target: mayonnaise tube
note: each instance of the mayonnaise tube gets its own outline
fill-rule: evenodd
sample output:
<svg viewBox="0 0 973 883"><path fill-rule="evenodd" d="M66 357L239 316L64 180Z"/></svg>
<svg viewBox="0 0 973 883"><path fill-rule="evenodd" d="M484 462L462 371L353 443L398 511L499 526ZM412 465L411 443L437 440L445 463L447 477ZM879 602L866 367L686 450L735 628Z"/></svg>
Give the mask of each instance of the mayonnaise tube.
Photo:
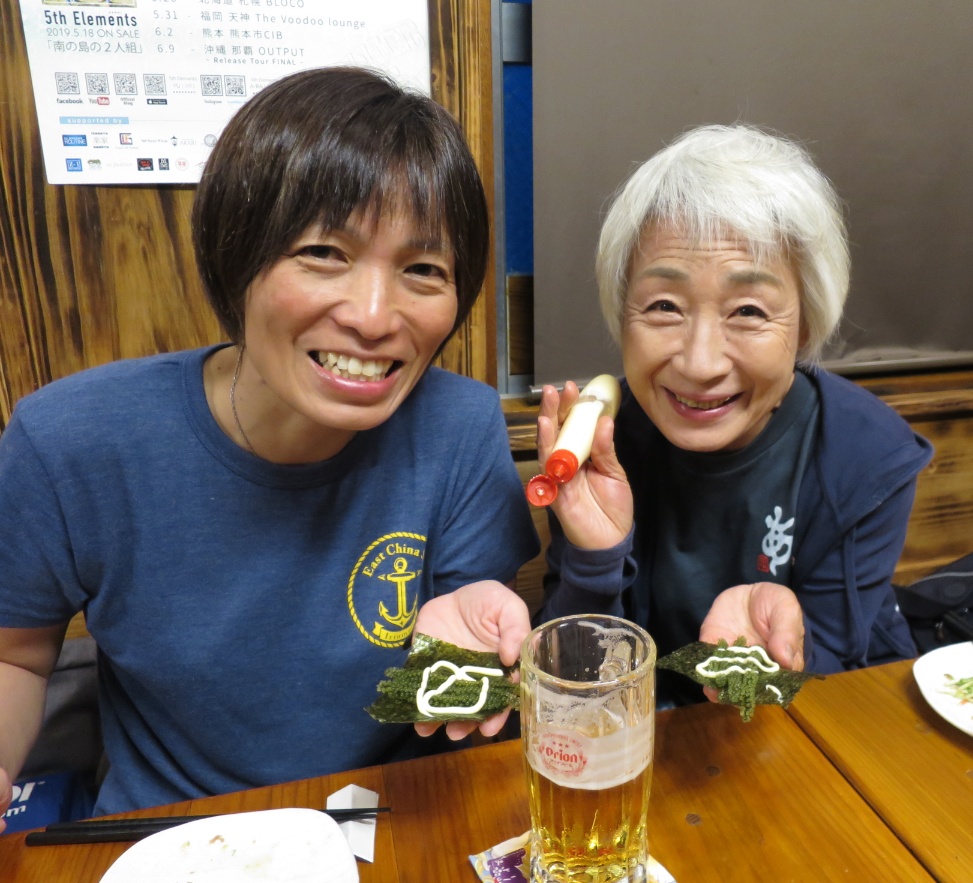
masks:
<svg viewBox="0 0 973 883"><path fill-rule="evenodd" d="M559 431L553 450L547 460L544 473L534 476L528 483L526 491L529 502L538 507L548 506L557 496L558 486L572 479L580 467L589 457L598 420L604 414L615 417L620 406L621 392L618 380L613 375L603 374L592 379L581 391L578 399L571 408Z"/></svg>

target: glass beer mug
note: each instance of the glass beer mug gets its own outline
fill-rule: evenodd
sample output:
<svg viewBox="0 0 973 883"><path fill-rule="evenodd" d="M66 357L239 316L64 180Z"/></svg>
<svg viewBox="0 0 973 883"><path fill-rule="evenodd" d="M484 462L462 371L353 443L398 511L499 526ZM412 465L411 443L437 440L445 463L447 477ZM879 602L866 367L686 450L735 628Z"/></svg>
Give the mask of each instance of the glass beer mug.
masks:
<svg viewBox="0 0 973 883"><path fill-rule="evenodd" d="M656 647L646 631L631 622L611 616L583 615L555 619L534 630L525 641L521 658L521 717L531 816L531 883L643 883L647 877L648 847L646 820L653 767Z"/></svg>

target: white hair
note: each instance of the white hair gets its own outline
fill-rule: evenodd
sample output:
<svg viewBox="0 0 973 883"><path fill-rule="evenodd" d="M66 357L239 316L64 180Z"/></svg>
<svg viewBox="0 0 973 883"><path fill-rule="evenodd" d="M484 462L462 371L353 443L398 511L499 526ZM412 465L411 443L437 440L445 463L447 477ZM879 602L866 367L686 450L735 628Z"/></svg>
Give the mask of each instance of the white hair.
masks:
<svg viewBox="0 0 973 883"><path fill-rule="evenodd" d="M612 338L619 341L631 259L647 227L679 227L693 243L706 243L730 234L743 240L757 262L783 256L793 260L800 282L802 342L797 361L808 366L818 361L823 348L840 321L849 285L850 261L841 204L831 183L817 168L803 147L782 137L747 125L721 126L711 125L691 130L641 165L618 192L603 224L598 247L596 269L602 313Z"/></svg>

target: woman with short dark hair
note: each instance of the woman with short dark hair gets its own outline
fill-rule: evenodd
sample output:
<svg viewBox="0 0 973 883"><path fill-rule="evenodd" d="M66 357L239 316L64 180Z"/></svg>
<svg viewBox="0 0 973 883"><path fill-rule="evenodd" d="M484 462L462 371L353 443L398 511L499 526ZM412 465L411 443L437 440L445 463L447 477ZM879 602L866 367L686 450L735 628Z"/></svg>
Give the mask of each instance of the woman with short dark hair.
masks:
<svg viewBox="0 0 973 883"><path fill-rule="evenodd" d="M488 217L481 181L457 123L434 102L367 71L338 68L302 72L268 86L232 117L207 164L194 205L193 226L199 269L230 344L105 365L58 381L21 400L0 442L0 814L41 719L46 684L69 619L80 610L98 645L103 733L109 769L95 804L99 815L378 764L445 745L419 739L413 727L377 723L365 711L388 667L401 666L415 629L514 663L530 626L524 602L505 586L538 550L495 389L429 365L468 314L483 281L488 251ZM455 721L446 726L450 738L462 738L476 725ZM498 732L505 714L480 725L486 736Z"/></svg>

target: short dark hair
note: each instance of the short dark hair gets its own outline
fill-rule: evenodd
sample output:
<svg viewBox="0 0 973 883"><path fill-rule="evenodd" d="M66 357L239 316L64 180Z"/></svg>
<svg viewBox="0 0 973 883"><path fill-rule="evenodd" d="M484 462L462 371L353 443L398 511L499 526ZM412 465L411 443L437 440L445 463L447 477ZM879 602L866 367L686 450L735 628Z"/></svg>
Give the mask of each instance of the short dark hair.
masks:
<svg viewBox="0 0 973 883"><path fill-rule="evenodd" d="M396 210L410 213L422 236L448 243L454 255L458 308L453 334L470 313L483 281L489 252L489 220L482 182L465 138L456 120L431 98L402 88L383 75L359 68L336 67L303 71L272 83L249 100L229 121L207 162L193 202L192 228L197 264L211 304L226 334L235 342L242 342L246 292L253 279L282 255L300 234L316 223L326 230L341 228L355 211L373 209L378 217Z"/></svg>

